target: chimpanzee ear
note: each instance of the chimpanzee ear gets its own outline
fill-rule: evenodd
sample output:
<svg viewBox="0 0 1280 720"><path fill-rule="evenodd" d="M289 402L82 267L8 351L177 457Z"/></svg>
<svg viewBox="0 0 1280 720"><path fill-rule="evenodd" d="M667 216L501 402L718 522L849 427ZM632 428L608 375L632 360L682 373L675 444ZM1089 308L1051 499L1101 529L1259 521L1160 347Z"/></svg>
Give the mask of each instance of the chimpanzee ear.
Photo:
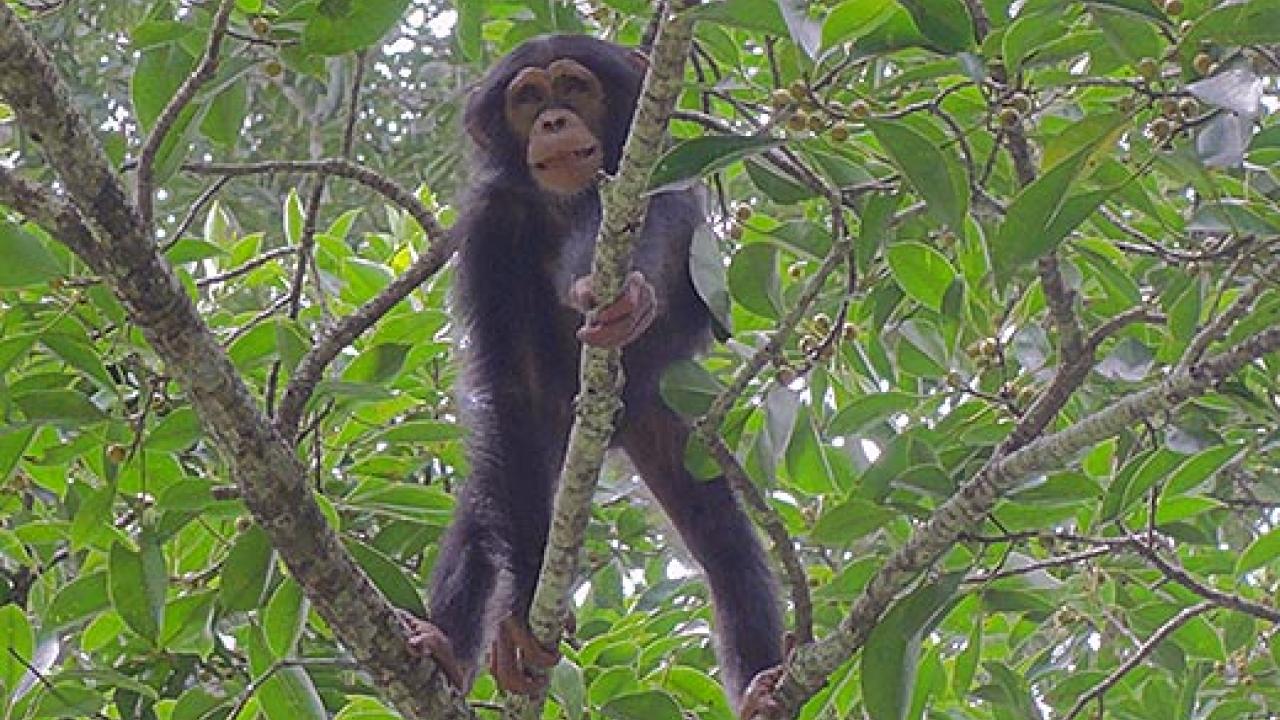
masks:
<svg viewBox="0 0 1280 720"><path fill-rule="evenodd" d="M649 65L649 59L646 53L639 49L632 49L629 53L629 57L631 61L637 68L643 72L647 72Z"/></svg>
<svg viewBox="0 0 1280 720"><path fill-rule="evenodd" d="M493 142L490 130L484 121L485 114L483 106L486 95L481 89L476 89L469 94L464 111L463 120L464 127L471 138L480 148L489 148Z"/></svg>

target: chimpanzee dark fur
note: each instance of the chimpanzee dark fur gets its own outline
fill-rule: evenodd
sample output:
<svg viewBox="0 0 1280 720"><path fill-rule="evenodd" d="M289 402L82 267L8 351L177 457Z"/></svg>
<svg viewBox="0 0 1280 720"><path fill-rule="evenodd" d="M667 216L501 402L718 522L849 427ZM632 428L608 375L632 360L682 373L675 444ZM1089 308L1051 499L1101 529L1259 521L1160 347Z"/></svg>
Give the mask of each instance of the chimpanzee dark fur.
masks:
<svg viewBox="0 0 1280 720"><path fill-rule="evenodd" d="M595 73L605 90L608 115L603 141L605 170L615 173L643 79L643 66L628 49L584 36L548 36L526 41L491 70L467 104L466 124L476 142L476 172L455 230L461 241L454 302L463 337L465 373L460 396L470 434L471 478L460 493L458 513L443 542L431 585L430 621L447 635L460 662L473 670L489 637L495 615L526 618L547 538L554 488L564 457L578 382L579 340L574 336L584 317L566 303L571 281L587 274L602 210L594 188L568 198L550 195L533 183L520 142L505 125L503 92L520 69L570 57ZM646 332L624 349L625 405L616 438L669 516L708 578L713 597L723 682L735 700L757 672L781 663L783 631L775 583L751 525L722 477L708 482L693 479L682 463L689 425L662 402L657 389L661 372L674 360L692 357L710 341L710 315L694 289L688 270L691 238L705 216L699 191L683 190L654 196L632 262L656 290L657 316ZM510 589L498 576L509 571Z"/></svg>

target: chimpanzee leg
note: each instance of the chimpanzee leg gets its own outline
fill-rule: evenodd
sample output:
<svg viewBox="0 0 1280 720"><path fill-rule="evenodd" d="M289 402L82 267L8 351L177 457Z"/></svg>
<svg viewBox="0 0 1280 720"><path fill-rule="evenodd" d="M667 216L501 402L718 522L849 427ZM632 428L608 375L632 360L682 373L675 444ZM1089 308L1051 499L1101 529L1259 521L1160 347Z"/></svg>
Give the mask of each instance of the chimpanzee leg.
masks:
<svg viewBox="0 0 1280 720"><path fill-rule="evenodd" d="M432 575L429 608L430 623L446 636L458 667L454 671L460 677L463 687L470 687L487 634L486 611L496 583L497 569L494 559L495 541L482 519L483 493L473 492L469 488L462 493L459 510L441 542L439 556ZM437 661L449 662L437 653Z"/></svg>
<svg viewBox="0 0 1280 720"><path fill-rule="evenodd" d="M697 481L683 466L684 449L690 431L687 423L672 411L656 401L644 407L628 408L621 438L624 449L673 522L693 556L704 569L712 592L723 682L735 704L755 674L783 662L783 628L775 580L748 517L739 506L723 476L709 481Z"/></svg>

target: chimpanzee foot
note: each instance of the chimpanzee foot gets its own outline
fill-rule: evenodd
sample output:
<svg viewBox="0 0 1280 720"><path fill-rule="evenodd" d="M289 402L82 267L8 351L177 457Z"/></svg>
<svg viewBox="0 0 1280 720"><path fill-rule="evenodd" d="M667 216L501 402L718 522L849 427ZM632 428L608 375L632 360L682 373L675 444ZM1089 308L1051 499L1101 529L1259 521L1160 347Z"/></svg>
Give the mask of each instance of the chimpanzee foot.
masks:
<svg viewBox="0 0 1280 720"><path fill-rule="evenodd" d="M535 670L545 671L555 666L560 660L559 649L548 649L539 643L533 635L525 622L513 614L500 622L490 655L490 670L499 688L507 693L529 695L539 692L546 684L546 674Z"/></svg>
<svg viewBox="0 0 1280 720"><path fill-rule="evenodd" d="M739 712L739 720L771 720L781 717L783 707L773 694L782 678L785 668L782 664L758 672L749 683L740 701Z"/></svg>
<svg viewBox="0 0 1280 720"><path fill-rule="evenodd" d="M430 622L417 617L401 608L398 614L409 635L409 645L413 651L431 656L450 683L465 694L469 689L469 680L472 674L470 670L457 659L450 640L440 629Z"/></svg>
<svg viewBox="0 0 1280 720"><path fill-rule="evenodd" d="M640 271L632 271L627 277L621 294L614 302L604 307L594 308L596 300L592 286L592 275L584 276L575 281L570 290L570 305L587 315L584 324L577 332L578 339L587 344L607 348L618 348L633 342L650 326L656 314L656 291Z"/></svg>

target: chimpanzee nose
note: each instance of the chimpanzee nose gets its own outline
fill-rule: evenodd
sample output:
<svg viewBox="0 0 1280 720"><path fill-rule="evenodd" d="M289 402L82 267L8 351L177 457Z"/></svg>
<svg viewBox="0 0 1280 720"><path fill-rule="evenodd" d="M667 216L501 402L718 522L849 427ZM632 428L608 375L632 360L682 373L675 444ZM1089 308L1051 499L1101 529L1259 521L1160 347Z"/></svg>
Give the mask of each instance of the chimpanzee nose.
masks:
<svg viewBox="0 0 1280 720"><path fill-rule="evenodd" d="M569 125L570 117L570 112L563 110L554 110L545 112L541 115L540 124L542 131L548 133L556 133L564 130Z"/></svg>

